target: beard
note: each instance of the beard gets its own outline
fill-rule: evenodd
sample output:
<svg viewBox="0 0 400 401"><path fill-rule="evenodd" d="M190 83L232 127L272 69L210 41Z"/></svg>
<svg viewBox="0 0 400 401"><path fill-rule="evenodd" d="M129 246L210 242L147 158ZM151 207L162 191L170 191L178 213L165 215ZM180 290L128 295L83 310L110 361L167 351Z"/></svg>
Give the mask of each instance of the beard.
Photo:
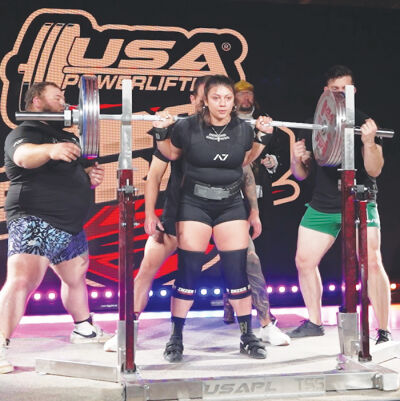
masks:
<svg viewBox="0 0 400 401"><path fill-rule="evenodd" d="M244 113L249 113L253 111L254 109L254 105L252 104L247 105L249 106L245 105L238 106L238 111Z"/></svg>
<svg viewBox="0 0 400 401"><path fill-rule="evenodd" d="M51 106L47 101L43 101L43 99L42 98L43 103L42 110L43 113L61 113L65 110L64 109L60 110L58 107L57 109ZM63 120L61 121L46 121L48 124L49 125L56 129L57 129L61 130L65 128L65 124Z"/></svg>

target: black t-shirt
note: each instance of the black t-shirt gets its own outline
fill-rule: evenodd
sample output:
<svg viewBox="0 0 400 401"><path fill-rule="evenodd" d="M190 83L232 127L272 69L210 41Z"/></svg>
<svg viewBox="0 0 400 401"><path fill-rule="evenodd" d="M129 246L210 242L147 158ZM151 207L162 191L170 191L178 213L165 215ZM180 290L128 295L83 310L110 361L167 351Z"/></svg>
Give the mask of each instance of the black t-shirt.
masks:
<svg viewBox="0 0 400 401"><path fill-rule="evenodd" d="M18 146L25 143L38 144L45 144L63 142L71 142L79 144L79 139L72 134L38 121L26 121L7 135L5 143L5 166L7 176L11 181L6 200L5 209L8 222L14 219L31 215L39 217L55 227L75 235L82 230L92 199L92 192L90 188L90 179L84 168L91 164L86 160L82 159L70 162L51 160L38 168L28 169L17 166L13 160L14 153Z"/></svg>
<svg viewBox="0 0 400 401"><path fill-rule="evenodd" d="M180 196L180 189L182 181L183 173L182 161L183 160L179 159L171 162L171 170L169 179L166 190L166 196L165 200L164 205L163 217L169 217L175 219L177 215ZM167 164L171 161L163 155L157 148L154 153L154 156Z"/></svg>
<svg viewBox="0 0 400 401"><path fill-rule="evenodd" d="M214 127L207 125L200 119L198 115L195 115L183 120L178 120L171 129L171 140L173 145L183 150L184 156L184 176L211 185L226 186L242 179L243 172L242 165L246 152L251 149L254 137L254 132L252 127L247 123L235 117L224 127Z"/></svg>
<svg viewBox="0 0 400 401"><path fill-rule="evenodd" d="M325 167L319 166L315 161L315 185L310 206L319 211L327 213L337 213L341 212L342 203L341 198L341 193L339 189L341 175L340 166L332 167ZM364 185L373 190L374 195L372 200L376 202L376 195L377 191L376 178L369 176L365 169L361 150L363 145L360 135L355 135L354 145L355 155L356 183ZM306 138L306 148L312 152L312 131L308 130L302 130L299 135L298 139ZM362 125L368 117L365 113L356 110L355 117L356 125ZM381 139L376 136L375 142L381 144Z"/></svg>

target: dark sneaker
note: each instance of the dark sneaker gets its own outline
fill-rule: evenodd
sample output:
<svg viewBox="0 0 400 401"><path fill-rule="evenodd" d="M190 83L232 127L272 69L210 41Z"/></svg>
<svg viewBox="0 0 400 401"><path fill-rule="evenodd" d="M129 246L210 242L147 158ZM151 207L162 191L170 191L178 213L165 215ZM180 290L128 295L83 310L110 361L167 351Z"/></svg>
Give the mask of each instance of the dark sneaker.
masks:
<svg viewBox="0 0 400 401"><path fill-rule="evenodd" d="M259 359L265 359L267 356L267 352L264 345L262 343L259 338L258 338L253 334L242 334L241 336L240 349L240 353L245 354L252 358Z"/></svg>
<svg viewBox="0 0 400 401"><path fill-rule="evenodd" d="M230 303L229 302L227 294L224 294L223 296L224 308L224 315L223 319L225 324L231 324L235 322L234 310Z"/></svg>
<svg viewBox="0 0 400 401"><path fill-rule="evenodd" d="M303 320L301 325L299 326L295 329L287 333L291 338L297 338L315 336L322 336L326 333L324 333L324 329L322 325L317 325L308 320Z"/></svg>
<svg viewBox="0 0 400 401"><path fill-rule="evenodd" d="M390 332L386 330L378 329L377 332L376 345L387 342L392 340L392 337Z"/></svg>
<svg viewBox="0 0 400 401"><path fill-rule="evenodd" d="M164 355L164 359L168 361L169 362L179 362L182 360L183 356L183 351L184 347L183 346L182 339L178 337L172 335L168 343L167 341L166 347L163 354Z"/></svg>

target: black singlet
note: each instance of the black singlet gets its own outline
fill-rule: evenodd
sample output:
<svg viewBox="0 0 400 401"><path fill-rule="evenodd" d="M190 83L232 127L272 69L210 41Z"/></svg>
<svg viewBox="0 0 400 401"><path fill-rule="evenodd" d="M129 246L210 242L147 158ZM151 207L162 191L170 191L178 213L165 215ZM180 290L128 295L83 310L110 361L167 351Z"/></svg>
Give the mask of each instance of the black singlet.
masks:
<svg viewBox="0 0 400 401"><path fill-rule="evenodd" d="M243 174L242 165L246 152L251 149L254 137L254 132L252 127L247 123L235 116L226 126L216 127L212 127L203 123L199 116L195 115L183 120L178 120L171 129L171 140L173 145L183 150L184 166L184 176L211 185L218 185L220 186L229 185L241 179Z"/></svg>

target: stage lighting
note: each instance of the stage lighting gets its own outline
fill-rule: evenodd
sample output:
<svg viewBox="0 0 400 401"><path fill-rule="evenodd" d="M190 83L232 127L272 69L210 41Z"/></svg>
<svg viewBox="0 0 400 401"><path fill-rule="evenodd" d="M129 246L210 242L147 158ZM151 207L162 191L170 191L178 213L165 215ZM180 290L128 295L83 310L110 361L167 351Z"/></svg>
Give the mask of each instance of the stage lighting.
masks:
<svg viewBox="0 0 400 401"><path fill-rule="evenodd" d="M203 288L201 289L200 290L200 294L204 296L206 296L208 292L207 289Z"/></svg>
<svg viewBox="0 0 400 401"><path fill-rule="evenodd" d="M112 298L113 294L113 292L109 290L105 291L105 297L108 298Z"/></svg>
<svg viewBox="0 0 400 401"><path fill-rule="evenodd" d="M267 289L267 293L272 293L273 291L272 287L270 286L268 286Z"/></svg>
<svg viewBox="0 0 400 401"><path fill-rule="evenodd" d="M149 297L152 297L153 296L153 292L151 289L149 292Z"/></svg>
<svg viewBox="0 0 400 401"><path fill-rule="evenodd" d="M97 299L98 297L98 292L96 291L92 291L90 294L91 298L93 299Z"/></svg>
<svg viewBox="0 0 400 401"><path fill-rule="evenodd" d="M291 287L291 291L294 293L297 293L298 291L298 287L294 285L294 286Z"/></svg>
<svg viewBox="0 0 400 401"><path fill-rule="evenodd" d="M219 288L215 288L213 291L214 295L220 295L221 293L221 289Z"/></svg>
<svg viewBox="0 0 400 401"><path fill-rule="evenodd" d="M56 298L56 293L54 292L49 292L48 295L48 299L51 300L55 300Z"/></svg>
<svg viewBox="0 0 400 401"><path fill-rule="evenodd" d="M334 284L330 284L328 287L329 291L333 292L334 290L335 292L336 286Z"/></svg>
<svg viewBox="0 0 400 401"><path fill-rule="evenodd" d="M279 293L285 293L286 292L286 288L284 286L280 286L278 289Z"/></svg>
<svg viewBox="0 0 400 401"><path fill-rule="evenodd" d="M160 289L160 293L159 291L161 297L163 297L167 296L167 290L163 289L161 291Z"/></svg>
<svg viewBox="0 0 400 401"><path fill-rule="evenodd" d="M33 297L35 299L33 300L39 301L42 297L43 296L39 293L35 293Z"/></svg>

